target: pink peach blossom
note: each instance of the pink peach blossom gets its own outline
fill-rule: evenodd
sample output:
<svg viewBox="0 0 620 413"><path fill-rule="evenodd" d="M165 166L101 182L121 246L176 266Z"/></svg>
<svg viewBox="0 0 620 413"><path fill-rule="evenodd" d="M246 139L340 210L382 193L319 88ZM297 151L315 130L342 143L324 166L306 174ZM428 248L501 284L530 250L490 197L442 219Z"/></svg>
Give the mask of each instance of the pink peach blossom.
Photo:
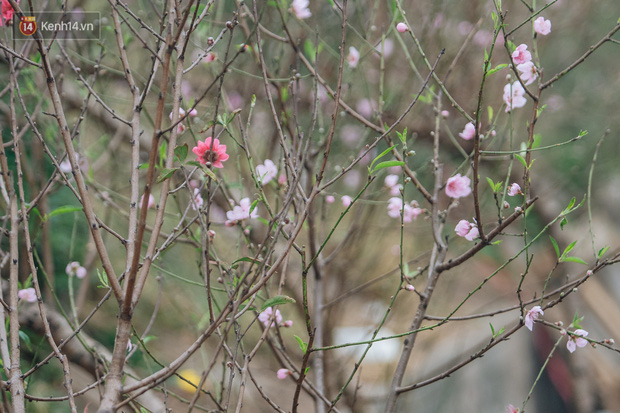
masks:
<svg viewBox="0 0 620 413"><path fill-rule="evenodd" d="M286 369L283 368L278 370L276 375L279 380L282 380L287 378L287 376L291 374L290 370Z"/></svg>
<svg viewBox="0 0 620 413"><path fill-rule="evenodd" d="M198 115L198 112L195 108L190 110L189 115L190 117L194 117Z"/></svg>
<svg viewBox="0 0 620 413"><path fill-rule="evenodd" d="M512 57L515 64L522 64L531 61L531 54L527 49L527 45L523 44L520 44L512 54Z"/></svg>
<svg viewBox="0 0 620 413"><path fill-rule="evenodd" d="M460 220L458 224L456 225L455 230L455 231L458 236L465 237L469 232L471 228L471 226L469 222L465 220Z"/></svg>
<svg viewBox="0 0 620 413"><path fill-rule="evenodd" d="M469 177L463 176L462 177L460 173L456 175L451 177L447 181L446 188L445 190L447 195L452 198L459 198L467 196L471 193L471 186L470 188L471 181Z"/></svg>
<svg viewBox="0 0 620 413"><path fill-rule="evenodd" d="M459 136L465 140L470 140L474 138L475 132L475 127L473 123L470 122L465 125L464 129L460 134L459 132Z"/></svg>
<svg viewBox="0 0 620 413"><path fill-rule="evenodd" d="M232 226L236 225L240 221L247 219L251 219L258 218L258 213L256 208L250 213L251 206L252 202L251 203L250 198L246 197L239 201L239 205L235 205L231 211L226 212L227 221L225 222L226 226Z"/></svg>
<svg viewBox="0 0 620 413"><path fill-rule="evenodd" d="M506 413L519 413L519 409L515 407L511 404L510 404L505 408Z"/></svg>
<svg viewBox="0 0 620 413"><path fill-rule="evenodd" d="M259 314L258 319L266 328L270 328L273 324L274 321L276 325L280 325L282 322L282 316L279 310L277 308L274 315L272 307L267 307L264 311Z"/></svg>
<svg viewBox="0 0 620 413"><path fill-rule="evenodd" d="M469 241L472 241L478 238L479 236L479 231L477 226L473 226L470 230L465 236L464 238Z"/></svg>
<svg viewBox="0 0 620 413"><path fill-rule="evenodd" d="M223 168L223 162L229 159L229 156L226 152L226 145L221 145L219 139L213 139L212 137L208 137L204 142L198 140L197 146L191 150L198 156L197 160L202 164L208 167L213 166L217 168Z"/></svg>
<svg viewBox="0 0 620 413"><path fill-rule="evenodd" d="M18 298L25 301L30 302L36 302L37 300L36 292L34 288L25 288L27 289L22 289L18 291Z"/></svg>
<svg viewBox="0 0 620 413"><path fill-rule="evenodd" d="M66 274L69 276L75 276L80 279L82 279L86 276L87 272L85 268L81 266L79 262L75 261L70 263L66 266Z"/></svg>
<svg viewBox="0 0 620 413"><path fill-rule="evenodd" d="M505 112L510 112L513 108L517 108L524 107L528 100L524 97L525 91L519 82L515 82L511 85L510 83L504 86L504 90L503 99L506 104Z"/></svg>
<svg viewBox="0 0 620 413"><path fill-rule="evenodd" d="M298 19L305 19L310 18L312 14L309 8L309 0L293 0L290 10Z"/></svg>
<svg viewBox="0 0 620 413"><path fill-rule="evenodd" d="M149 194L149 196L147 204L147 209L150 209L155 208L156 205L154 196L151 194ZM140 199L138 205L138 206L140 209L143 203L144 195L144 194L140 197Z"/></svg>
<svg viewBox="0 0 620 413"><path fill-rule="evenodd" d="M533 328L534 321L538 319L539 315L544 315L544 313L541 307L539 306L534 306L533 308L527 311L524 317L524 323L527 329L528 328L531 332Z"/></svg>
<svg viewBox="0 0 620 413"><path fill-rule="evenodd" d="M331 195L327 195L325 198L325 202L329 204L331 204L335 202L335 197Z"/></svg>
<svg viewBox="0 0 620 413"><path fill-rule="evenodd" d="M542 16L537 18L534 22L534 28L535 32L542 35L546 35L550 33L551 29L551 24L550 20L545 20Z"/></svg>
<svg viewBox="0 0 620 413"><path fill-rule="evenodd" d="M204 203L204 200L201 195L200 190L199 188L195 188L193 191L193 202L191 202L191 206L193 210L197 211L201 209Z"/></svg>
<svg viewBox="0 0 620 413"><path fill-rule="evenodd" d="M1 9L0 26L3 26L7 22L11 20L12 20L14 12L13 8L7 0L1 0ZM16 3L19 3L19 0L16 0Z"/></svg>
<svg viewBox="0 0 620 413"><path fill-rule="evenodd" d="M349 54L348 54L346 59L349 65L349 67L353 68L357 67L358 63L359 63L360 55L359 51L354 47L351 46L349 49Z"/></svg>
<svg viewBox="0 0 620 413"><path fill-rule="evenodd" d="M516 183L514 183L508 188L507 195L511 196L515 196L522 193L521 190L520 186Z"/></svg>
<svg viewBox="0 0 620 413"><path fill-rule="evenodd" d="M278 169L274 162L269 159L266 159L263 164L256 166L256 172L258 180L262 185L266 185L268 183L277 176Z"/></svg>
<svg viewBox="0 0 620 413"><path fill-rule="evenodd" d="M405 290L412 292L415 291L415 287L413 285L409 284L408 283L405 287Z"/></svg>
<svg viewBox="0 0 620 413"><path fill-rule="evenodd" d="M576 350L577 347L581 348L586 346L588 343L588 341L581 337L587 337L589 333L585 330L581 329L576 329L572 334L568 335L567 349L572 353Z"/></svg>
<svg viewBox="0 0 620 413"><path fill-rule="evenodd" d="M215 60L217 56L216 55L215 53L209 52L204 56L203 61L205 63L209 63Z"/></svg>
<svg viewBox="0 0 620 413"><path fill-rule="evenodd" d="M517 65L517 69L520 73L519 76L526 86L534 82L535 79L537 78L538 72L533 62L530 61L525 63Z"/></svg>
<svg viewBox="0 0 620 413"><path fill-rule="evenodd" d="M403 33L409 30L408 26L403 22L399 22L396 26L397 31L401 33Z"/></svg>
<svg viewBox="0 0 620 413"><path fill-rule="evenodd" d="M350 206L352 202L352 198L349 196L346 195L341 197L341 201L343 205L343 206L348 207Z"/></svg>

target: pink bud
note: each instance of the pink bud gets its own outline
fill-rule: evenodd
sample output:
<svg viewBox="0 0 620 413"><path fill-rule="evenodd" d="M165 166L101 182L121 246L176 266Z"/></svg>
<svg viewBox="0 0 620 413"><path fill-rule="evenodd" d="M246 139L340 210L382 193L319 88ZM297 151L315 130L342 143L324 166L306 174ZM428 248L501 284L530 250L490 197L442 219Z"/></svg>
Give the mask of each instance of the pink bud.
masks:
<svg viewBox="0 0 620 413"><path fill-rule="evenodd" d="M398 32L403 33L409 30L408 26L405 23L401 22L397 24L396 28Z"/></svg>
<svg viewBox="0 0 620 413"><path fill-rule="evenodd" d="M292 327L293 323L293 321L291 320L287 320L282 323L282 327L286 327L287 328Z"/></svg>
<svg viewBox="0 0 620 413"><path fill-rule="evenodd" d="M287 376L290 375L290 371L287 369L279 369L277 372L277 378L281 380L286 379Z"/></svg>
<svg viewBox="0 0 620 413"><path fill-rule="evenodd" d="M189 116L194 117L198 115L198 112L195 108L193 109L189 112Z"/></svg>
<svg viewBox="0 0 620 413"><path fill-rule="evenodd" d="M349 196L346 195L341 198L342 203L345 207L349 207L350 206L352 202L352 198Z"/></svg>
<svg viewBox="0 0 620 413"><path fill-rule="evenodd" d="M441 111L441 116L444 118L448 118L450 114L449 111L445 110Z"/></svg>
<svg viewBox="0 0 620 413"><path fill-rule="evenodd" d="M411 292L415 291L415 287L413 285L409 284L408 283L405 287L405 288L407 291L411 291Z"/></svg>
<svg viewBox="0 0 620 413"><path fill-rule="evenodd" d="M278 183L280 186L284 186L286 184L287 180L286 175L280 175L278 179Z"/></svg>
<svg viewBox="0 0 620 413"><path fill-rule="evenodd" d="M325 202L329 204L334 203L335 201L335 197L331 195L327 195L325 198Z"/></svg>

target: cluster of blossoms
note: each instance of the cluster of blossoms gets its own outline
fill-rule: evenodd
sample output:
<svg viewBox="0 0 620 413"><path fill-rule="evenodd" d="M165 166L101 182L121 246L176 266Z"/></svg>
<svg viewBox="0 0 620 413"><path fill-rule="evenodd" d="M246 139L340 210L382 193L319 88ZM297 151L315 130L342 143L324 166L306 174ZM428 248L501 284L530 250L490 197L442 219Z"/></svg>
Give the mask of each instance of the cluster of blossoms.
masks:
<svg viewBox="0 0 620 413"><path fill-rule="evenodd" d="M385 183L385 187L390 190L390 195L392 196L396 196L400 195L401 191L402 187L403 188L402 184L398 184L399 176L394 174L389 174L391 175L386 176L384 183Z"/></svg>
<svg viewBox="0 0 620 413"><path fill-rule="evenodd" d="M562 335L567 335L567 344L566 346L569 352L572 353L576 350L577 347L581 348L586 346L589 342L583 337L587 337L590 333L588 331L581 329L577 329L570 333L565 330L562 331ZM544 315L544 312L540 306L535 306L528 310L525 314L524 319L524 323L526 327L531 331L533 330L533 325L535 320L537 320L540 315Z"/></svg>
<svg viewBox="0 0 620 413"><path fill-rule="evenodd" d="M250 212L252 201L251 203L250 198L246 197L239 201L239 205L235 205L231 211L226 211L226 217L228 218L225 222L225 226L229 227L233 226L246 219L258 218L258 214L256 208Z"/></svg>
<svg viewBox="0 0 620 413"><path fill-rule="evenodd" d="M404 204L402 198L398 197L391 197L389 201L387 209L388 209L388 216L395 218L400 218L402 212L403 220L405 222L410 222L418 217L423 211L419 206L418 202L414 200L409 204Z"/></svg>
<svg viewBox="0 0 620 413"><path fill-rule="evenodd" d="M66 274L69 276L75 276L80 279L82 279L86 276L87 272L85 268L81 266L79 262L75 261L70 263L66 266Z"/></svg>
<svg viewBox="0 0 620 413"><path fill-rule="evenodd" d="M264 328L269 328L275 325L283 327L290 327L294 324L292 320L288 320L283 322L283 318L279 310L275 309L275 315L272 307L268 307L258 315L258 320L266 327Z"/></svg>
<svg viewBox="0 0 620 413"><path fill-rule="evenodd" d="M269 159L266 159L263 164L256 166L256 173L258 181L264 186L276 177L278 172L278 169L274 162Z"/></svg>
<svg viewBox="0 0 620 413"><path fill-rule="evenodd" d="M10 4L7 0L1 0L1 9L0 26L2 26L12 20L14 14L14 10ZM16 0L16 3L19 3L19 0Z"/></svg>
<svg viewBox="0 0 620 413"><path fill-rule="evenodd" d="M464 237L467 241L472 241L479 237L479 231L477 226L475 223L471 223L466 220L460 220L456 226L455 231L458 236Z"/></svg>

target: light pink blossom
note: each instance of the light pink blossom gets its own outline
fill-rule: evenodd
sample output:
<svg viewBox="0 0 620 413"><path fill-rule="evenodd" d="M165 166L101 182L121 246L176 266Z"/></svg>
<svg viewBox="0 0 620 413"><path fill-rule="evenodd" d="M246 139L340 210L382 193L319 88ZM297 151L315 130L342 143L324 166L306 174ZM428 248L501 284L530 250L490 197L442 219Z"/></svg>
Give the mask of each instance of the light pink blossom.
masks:
<svg viewBox="0 0 620 413"><path fill-rule="evenodd" d="M458 224L456 225L455 230L455 231L458 236L465 237L469 232L471 228L471 227L470 223L466 220L460 220Z"/></svg>
<svg viewBox="0 0 620 413"><path fill-rule="evenodd" d="M530 61L525 63L517 65L517 69L520 73L519 76L526 86L534 82L535 79L537 78L538 72L533 62Z"/></svg>
<svg viewBox="0 0 620 413"><path fill-rule="evenodd" d="M472 241L478 238L479 236L479 231L477 226L473 226L470 230L465 236L465 239L469 241Z"/></svg>
<svg viewBox="0 0 620 413"><path fill-rule="evenodd" d="M25 288L27 289L22 289L18 291L18 298L25 301L30 302L36 302L37 300L36 292L34 288Z"/></svg>
<svg viewBox="0 0 620 413"><path fill-rule="evenodd" d="M515 196L522 193L521 191L521 187L516 183L514 183L508 188L507 195L510 196Z"/></svg>
<svg viewBox="0 0 620 413"><path fill-rule="evenodd" d="M400 194L400 190L404 187L402 185L398 183L399 177L400 176L393 174L391 174L385 177L385 185L390 191L390 195L393 196L397 196Z"/></svg>
<svg viewBox="0 0 620 413"><path fill-rule="evenodd" d="M149 194L149 196L147 204L147 209L150 209L155 208L156 205L154 196L151 194ZM140 198L138 205L139 209L142 206L144 198L144 193Z"/></svg>
<svg viewBox="0 0 620 413"><path fill-rule="evenodd" d="M183 108L179 108L179 118L184 117L186 113L184 109ZM172 121L173 119L173 111L171 111L169 115L170 120Z"/></svg>
<svg viewBox="0 0 620 413"><path fill-rule="evenodd" d="M459 136L465 140L470 140L474 138L475 132L475 128L474 123L470 122L465 125L464 129L460 134L459 132Z"/></svg>
<svg viewBox="0 0 620 413"><path fill-rule="evenodd" d="M511 404L509 404L506 408L506 413L519 413L519 409L515 407Z"/></svg>
<svg viewBox="0 0 620 413"><path fill-rule="evenodd" d="M189 115L190 117L194 117L198 115L198 112L195 108L190 110Z"/></svg>
<svg viewBox="0 0 620 413"><path fill-rule="evenodd" d="M0 26L2 26L8 22L8 21L12 20L14 12L13 8L7 0L1 0L1 11ZM19 0L16 0L16 3L19 3Z"/></svg>
<svg viewBox="0 0 620 413"><path fill-rule="evenodd" d="M311 17L312 14L309 9L309 0L293 0L290 10L298 19L305 19Z"/></svg>
<svg viewBox="0 0 620 413"><path fill-rule="evenodd" d="M524 106L527 102L526 98L524 97L525 91L519 82L515 82L511 85L509 82L506 86L505 84L504 90L503 99L506 104L505 112L510 112L514 108L519 108Z"/></svg>
<svg viewBox="0 0 620 413"><path fill-rule="evenodd" d="M197 146L192 149L200 164L207 165L207 167L213 166L217 168L223 168L223 162L229 159L229 156L226 152L226 145L221 145L219 139L214 139L211 137L207 137L204 142L198 140Z"/></svg>
<svg viewBox="0 0 620 413"><path fill-rule="evenodd" d="M287 180L286 175L282 174L283 175L280 175L278 179L278 183L280 186L284 186L287 182Z"/></svg>
<svg viewBox="0 0 620 413"><path fill-rule="evenodd" d="M346 59L349 65L349 67L353 68L357 67L358 63L359 63L360 55L359 51L354 47L351 46L349 49L349 54L348 54Z"/></svg>
<svg viewBox="0 0 620 413"><path fill-rule="evenodd" d="M276 165L270 159L266 159L263 164L256 166L256 172L258 180L262 185L266 185L268 183L277 176L278 170Z"/></svg>
<svg viewBox="0 0 620 413"><path fill-rule="evenodd" d="M550 33L551 29L551 24L550 20L545 20L542 16L537 18L534 22L534 28L535 32L542 35L546 35Z"/></svg>
<svg viewBox="0 0 620 413"><path fill-rule="evenodd" d="M403 22L399 22L396 26L397 31L401 33L403 33L409 30L408 26Z"/></svg>
<svg viewBox="0 0 620 413"><path fill-rule="evenodd" d="M203 61L203 62L208 63L209 63L215 60L217 56L216 55L215 53L209 52L204 56Z"/></svg>
<svg viewBox="0 0 620 413"><path fill-rule="evenodd" d="M87 274L87 270L83 267L81 266L79 262L75 261L70 263L66 266L66 274L70 276L75 276L80 279L84 278Z"/></svg>
<svg viewBox="0 0 620 413"><path fill-rule="evenodd" d="M286 379L289 374L290 376L291 372L287 369L282 368L284 369L279 369L276 374L278 379L281 380Z"/></svg>
<svg viewBox="0 0 620 413"><path fill-rule="evenodd" d="M272 307L267 307L264 311L259 314L258 319L266 328L270 328L275 320L275 325L280 325L283 319L281 313L277 308L274 315Z"/></svg>
<svg viewBox="0 0 620 413"><path fill-rule="evenodd" d="M343 205L343 206L348 207L350 206L352 202L352 198L349 196L346 195L341 197L341 201Z"/></svg>
<svg viewBox="0 0 620 413"><path fill-rule="evenodd" d="M335 197L331 195L327 195L325 198L325 202L329 204L331 204L335 202Z"/></svg>
<svg viewBox="0 0 620 413"><path fill-rule="evenodd" d="M287 328L288 328L292 327L293 323L293 321L291 320L287 320L283 322L281 326Z"/></svg>
<svg viewBox="0 0 620 413"><path fill-rule="evenodd" d="M544 313L541 307L539 306L534 306L533 308L527 311L524 317L524 323L527 329L528 328L531 332L533 328L534 321L537 320L540 315L544 315Z"/></svg>
<svg viewBox="0 0 620 413"><path fill-rule="evenodd" d="M195 188L193 191L193 201L191 204L192 209L196 211L201 209L204 203L204 200L201 195L200 190L199 188Z"/></svg>
<svg viewBox="0 0 620 413"><path fill-rule="evenodd" d="M447 110L442 110L441 112L441 116L444 118L448 118L450 114L451 113Z"/></svg>
<svg viewBox="0 0 620 413"><path fill-rule="evenodd" d="M470 188L471 181L469 177L463 176L462 177L460 173L451 177L447 181L446 188L445 190L448 197L455 198L459 198L467 196L471 193L471 186Z"/></svg>
<svg viewBox="0 0 620 413"><path fill-rule="evenodd" d="M402 210L403 218L403 222L410 222L416 219L423 211L418 205L417 201L412 201L411 204L403 204L401 197L392 197L388 202L388 216L395 218L400 218Z"/></svg>
<svg viewBox="0 0 620 413"><path fill-rule="evenodd" d="M405 287L405 290L412 292L415 291L415 287L413 285L409 284L408 283Z"/></svg>
<svg viewBox="0 0 620 413"><path fill-rule="evenodd" d="M572 334L568 335L567 349L572 353L576 350L577 347L585 347L588 343L588 341L581 337L587 337L589 333L585 330L581 329L576 329Z"/></svg>
<svg viewBox="0 0 620 413"><path fill-rule="evenodd" d="M228 226L234 226L240 221L247 219L253 219L258 217L258 213L256 207L250 214L251 204L250 198L245 197L239 201L239 205L235 205L231 211L226 211L226 217L229 219L224 223Z"/></svg>
<svg viewBox="0 0 620 413"><path fill-rule="evenodd" d="M531 54L527 49L527 45L523 44L520 44L512 54L512 57L515 64L520 64L525 63L531 61Z"/></svg>

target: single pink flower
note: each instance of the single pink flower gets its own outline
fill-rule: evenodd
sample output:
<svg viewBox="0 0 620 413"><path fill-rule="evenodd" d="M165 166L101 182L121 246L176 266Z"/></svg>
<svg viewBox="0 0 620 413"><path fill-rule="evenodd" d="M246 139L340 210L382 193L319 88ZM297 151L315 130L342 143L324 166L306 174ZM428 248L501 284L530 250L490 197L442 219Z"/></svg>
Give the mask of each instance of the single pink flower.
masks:
<svg viewBox="0 0 620 413"><path fill-rule="evenodd" d="M399 22L396 26L397 31L401 33L403 33L409 30L408 26L403 22Z"/></svg>
<svg viewBox="0 0 620 413"><path fill-rule="evenodd" d="M252 202L247 197L240 200L239 205L235 205L231 211L226 211L227 222L226 220L225 225L230 227L236 225L240 221L247 219L253 219L258 217L258 213L256 208L250 213L251 206Z"/></svg>
<svg viewBox="0 0 620 413"><path fill-rule="evenodd" d="M209 63L215 60L217 56L216 55L215 53L209 52L204 56L203 61L205 63Z"/></svg>
<svg viewBox="0 0 620 413"><path fill-rule="evenodd" d="M290 10L298 19L305 19L311 17L312 14L309 9L309 0L293 0Z"/></svg>
<svg viewBox="0 0 620 413"><path fill-rule="evenodd" d="M349 196L346 195L341 197L341 201L343 205L343 206L348 207L350 206L352 202L352 198Z"/></svg>
<svg viewBox="0 0 620 413"><path fill-rule="evenodd" d="M510 112L514 108L519 108L525 106L528 100L524 97L525 91L519 82L515 82L511 85L509 82L506 86L505 84L504 90L503 99L506 104L505 112Z"/></svg>
<svg viewBox="0 0 620 413"><path fill-rule="evenodd" d="M509 404L506 408L506 413L519 413L519 409L515 407L511 404Z"/></svg>
<svg viewBox="0 0 620 413"><path fill-rule="evenodd" d="M582 329L576 329L572 334L568 335L567 349L572 353L576 350L577 347L585 347L588 343L588 341L581 337L587 337L589 333Z"/></svg>
<svg viewBox="0 0 620 413"><path fill-rule="evenodd" d="M465 237L469 232L471 228L471 224L468 221L464 220L460 220L458 224L456 225L455 230L455 231L458 236Z"/></svg>
<svg viewBox="0 0 620 413"><path fill-rule="evenodd" d="M184 117L186 113L184 109L183 108L179 108L179 118ZM169 115L169 118L172 122L173 116L173 112L171 111Z"/></svg>
<svg viewBox="0 0 620 413"><path fill-rule="evenodd" d="M36 292L34 288L27 288L18 291L18 298L25 301L30 302L36 302L37 300Z"/></svg>
<svg viewBox="0 0 620 413"><path fill-rule="evenodd" d="M537 18L534 22L534 28L535 32L542 35L546 35L550 33L551 29L551 24L550 20L545 20L542 16Z"/></svg>
<svg viewBox="0 0 620 413"><path fill-rule="evenodd" d="M402 211L403 217L403 222L407 223L412 221L416 219L423 211L415 200L408 204L403 204L403 200L399 197L390 198L388 205L388 216L395 218L400 218Z"/></svg>
<svg viewBox="0 0 620 413"><path fill-rule="evenodd" d="M226 145L222 145L218 139L213 139L212 137L208 137L204 142L198 140L197 146L191 150L198 156L197 160L202 164L208 167L213 166L217 168L223 168L223 162L228 160L229 156L226 152Z"/></svg>
<svg viewBox="0 0 620 413"><path fill-rule="evenodd" d="M149 194L149 196L147 204L147 209L150 209L155 208L156 205L154 196L151 194ZM140 198L138 205L139 209L142 206L144 198L144 193Z"/></svg>
<svg viewBox="0 0 620 413"><path fill-rule="evenodd" d="M274 162L267 158L264 163L256 167L256 172L258 180L262 185L266 185L268 183L277 176L278 169Z"/></svg>
<svg viewBox="0 0 620 413"><path fill-rule="evenodd" d="M528 328L531 332L533 328L534 321L538 319L539 315L544 315L544 313L541 307L539 306L534 306L533 308L527 311L524 317L524 323L527 329Z"/></svg>
<svg viewBox="0 0 620 413"><path fill-rule="evenodd" d="M331 195L327 195L325 198L325 202L329 204L331 204L335 202L335 197Z"/></svg>
<svg viewBox="0 0 620 413"><path fill-rule="evenodd" d="M535 79L537 78L538 72L533 62L530 61L525 63L517 65L517 69L520 73L519 76L526 86L534 82Z"/></svg>
<svg viewBox="0 0 620 413"><path fill-rule="evenodd" d="M86 276L87 272L85 268L81 266L79 262L75 261L70 263L66 266L66 274L69 276L75 276L80 279L82 279Z"/></svg>
<svg viewBox="0 0 620 413"><path fill-rule="evenodd" d="M277 372L277 378L280 380L286 379L289 374L290 376L291 372L287 369L282 368L284 369L279 369Z"/></svg>
<svg viewBox="0 0 620 413"><path fill-rule="evenodd" d="M521 187L516 183L514 183L508 188L507 195L510 196L515 196L522 193L521 191Z"/></svg>
<svg viewBox="0 0 620 413"><path fill-rule="evenodd" d="M451 177L447 180L446 189L446 193L449 197L454 198L459 198L467 196L471 193L471 186L470 188L471 181L469 177L463 176L462 177L460 173Z"/></svg>
<svg viewBox="0 0 620 413"><path fill-rule="evenodd" d="M194 117L198 115L198 111L194 108L195 109L190 110L189 115L190 117Z"/></svg>
<svg viewBox="0 0 620 413"><path fill-rule="evenodd" d="M264 311L259 314L258 319L266 328L270 328L274 321L276 325L280 325L282 322L282 316L279 310L277 308L274 316L272 307L267 307Z"/></svg>
<svg viewBox="0 0 620 413"><path fill-rule="evenodd" d="M349 67L353 68L357 67L358 63L359 63L360 55L359 51L354 47L350 47L349 49L349 53L346 59L349 65Z"/></svg>
<svg viewBox="0 0 620 413"><path fill-rule="evenodd" d="M195 188L193 191L193 201L191 204L192 210L197 211L201 209L204 203L204 200L201 195L200 190L199 188Z"/></svg>
<svg viewBox="0 0 620 413"><path fill-rule="evenodd" d="M473 226L470 230L465 236L464 238L469 241L472 241L478 238L479 236L479 231L477 226Z"/></svg>
<svg viewBox="0 0 620 413"><path fill-rule="evenodd" d="M400 194L400 190L404 187L402 185L398 183L399 177L400 176L393 174L391 174L385 177L385 185L390 191L390 195L393 196L397 196Z"/></svg>
<svg viewBox="0 0 620 413"><path fill-rule="evenodd" d="M470 140L474 138L475 132L475 127L473 123L470 122L465 125L464 129L460 134L459 132L459 136L465 140Z"/></svg>
<svg viewBox="0 0 620 413"><path fill-rule="evenodd" d="M531 54L527 49L527 45L523 44L520 44L512 54L512 57L515 64L520 64L525 63L531 61Z"/></svg>
<svg viewBox="0 0 620 413"><path fill-rule="evenodd" d="M8 21L12 20L14 12L13 8L7 0L1 0L1 11L0 26L2 26L8 22ZM16 0L16 3L19 3L19 0Z"/></svg>

